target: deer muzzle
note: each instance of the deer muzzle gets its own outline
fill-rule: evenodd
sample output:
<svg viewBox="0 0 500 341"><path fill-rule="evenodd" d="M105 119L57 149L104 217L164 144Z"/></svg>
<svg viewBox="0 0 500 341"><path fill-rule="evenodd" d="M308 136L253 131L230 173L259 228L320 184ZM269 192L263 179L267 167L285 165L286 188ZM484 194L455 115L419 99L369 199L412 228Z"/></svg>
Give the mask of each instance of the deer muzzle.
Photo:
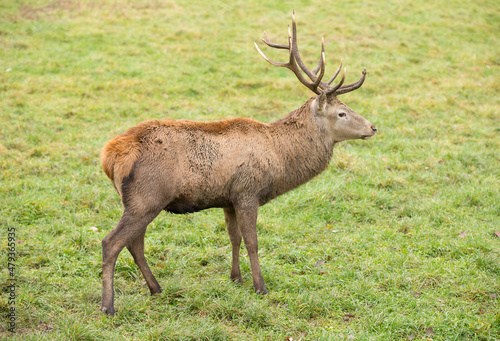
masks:
<svg viewBox="0 0 500 341"><path fill-rule="evenodd" d="M370 134L367 134L361 135L361 139L365 140L368 139L373 136L377 133L377 129L374 125L370 123L370 127L371 131Z"/></svg>

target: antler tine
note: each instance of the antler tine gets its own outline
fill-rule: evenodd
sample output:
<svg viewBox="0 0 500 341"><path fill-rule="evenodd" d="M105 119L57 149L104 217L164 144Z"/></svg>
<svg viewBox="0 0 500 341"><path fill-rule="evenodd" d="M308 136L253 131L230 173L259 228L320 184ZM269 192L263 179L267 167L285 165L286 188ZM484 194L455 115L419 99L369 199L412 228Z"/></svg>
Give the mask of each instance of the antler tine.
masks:
<svg viewBox="0 0 500 341"><path fill-rule="evenodd" d="M292 44L294 52L294 56L296 61L298 65L302 70L311 80L311 81L316 82L316 78L315 73L313 75L313 72L306 67L301 58L300 55L298 48L297 39L297 33L295 17L295 10L293 10L292 17L292 30L293 34L292 39Z"/></svg>
<svg viewBox="0 0 500 341"><path fill-rule="evenodd" d="M275 66L282 67L288 67L288 63L283 63L274 61L267 57L261 50L258 46L257 43L254 42L254 44L256 48L259 53L266 61ZM263 39L262 40L265 42Z"/></svg>
<svg viewBox="0 0 500 341"><path fill-rule="evenodd" d="M316 76L321 68L321 58L319 63L318 61L318 64L314 70L312 70L312 73ZM322 36L322 48L321 52L324 53L324 39Z"/></svg>
<svg viewBox="0 0 500 341"><path fill-rule="evenodd" d="M330 85L335 79L338 75L341 70L342 66L342 61L341 59L340 64L337 70L334 75L329 79L331 80L328 80L327 84Z"/></svg>
<svg viewBox="0 0 500 341"><path fill-rule="evenodd" d="M289 49L289 45L283 44L277 44L270 41L265 31L264 32L264 37L266 38L261 38L261 42L262 41L267 45L274 48L283 49Z"/></svg>
<svg viewBox="0 0 500 341"><path fill-rule="evenodd" d="M324 44L324 40L322 37L322 49L319 64L318 62L318 66L320 69L320 74L316 77L318 78L314 81L313 86L318 87L320 84L323 77L325 72L325 59Z"/></svg>
<svg viewBox="0 0 500 341"><path fill-rule="evenodd" d="M339 83L333 87L326 90L326 93L327 95L334 94L336 95L337 93L336 91L341 87L345 79L346 72L346 68L344 68L343 76L342 77Z"/></svg>
<svg viewBox="0 0 500 341"><path fill-rule="evenodd" d="M366 69L365 67L363 71L362 70L362 75L360 79L357 82L346 85L341 87L337 90L335 91L335 95L338 95L347 93L357 89L362 85L364 81L367 74Z"/></svg>
<svg viewBox="0 0 500 341"><path fill-rule="evenodd" d="M317 75L321 67L320 62L318 62L318 64L314 70L312 70L312 73L315 75ZM322 37L322 47L321 52L323 53L325 52L324 47L324 37Z"/></svg>

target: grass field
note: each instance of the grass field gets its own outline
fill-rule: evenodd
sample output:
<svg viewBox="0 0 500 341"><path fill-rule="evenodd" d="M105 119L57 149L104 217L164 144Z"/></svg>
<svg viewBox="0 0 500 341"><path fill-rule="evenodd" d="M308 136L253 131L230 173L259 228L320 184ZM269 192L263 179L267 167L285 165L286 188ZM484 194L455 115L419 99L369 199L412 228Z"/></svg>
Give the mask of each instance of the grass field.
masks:
<svg viewBox="0 0 500 341"><path fill-rule="evenodd" d="M143 0L21 1L7 0L0 3L0 250L1 263L0 338L27 340L500 340L500 237L493 233L500 230L500 4L496 0L462 1L292 1L281 4L269 0L228 2ZM248 117L270 123L302 105L312 94L287 70L272 67L259 56L252 44L267 32L272 40L284 43L292 9L296 9L301 56L313 67L318 61L321 37L325 38L327 75L333 74L341 58L348 69L347 82L356 81L364 66L370 72L363 87L340 99L376 125L380 133L368 141L345 142L337 146L330 167L314 180L260 208L258 221L260 260L269 295L255 295L247 257L242 257L243 284L229 281L230 251L222 210L213 209L189 215L161 214L149 227L146 236L146 257L164 292L152 297L128 251L121 252L115 271L116 317L109 318L100 313L101 277L101 239L117 224L122 208L118 195L100 168L99 153L106 141L141 121L167 118L203 120ZM15 307L15 335L8 331L10 307ZM264 50L272 58L285 61L286 52ZM15 305L10 304L11 274L15 277ZM9 247L15 249L15 261L8 262Z"/></svg>

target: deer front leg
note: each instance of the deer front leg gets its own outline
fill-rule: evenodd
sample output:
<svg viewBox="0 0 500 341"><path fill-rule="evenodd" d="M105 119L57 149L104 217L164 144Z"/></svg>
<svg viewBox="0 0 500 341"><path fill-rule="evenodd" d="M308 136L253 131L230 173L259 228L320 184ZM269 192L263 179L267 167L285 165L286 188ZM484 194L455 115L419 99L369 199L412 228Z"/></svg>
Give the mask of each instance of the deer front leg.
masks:
<svg viewBox="0 0 500 341"><path fill-rule="evenodd" d="M232 248L232 262L230 278L236 282L242 282L239 260L240 249L242 236L237 223L235 211L233 207L224 208L225 220Z"/></svg>
<svg viewBox="0 0 500 341"><path fill-rule="evenodd" d="M249 256L254 286L256 293L264 294L268 293L265 286L261 272L258 257L258 250L257 231L256 227L258 206L258 200L249 200L251 201L246 201L235 206L236 221L243 237L246 248Z"/></svg>

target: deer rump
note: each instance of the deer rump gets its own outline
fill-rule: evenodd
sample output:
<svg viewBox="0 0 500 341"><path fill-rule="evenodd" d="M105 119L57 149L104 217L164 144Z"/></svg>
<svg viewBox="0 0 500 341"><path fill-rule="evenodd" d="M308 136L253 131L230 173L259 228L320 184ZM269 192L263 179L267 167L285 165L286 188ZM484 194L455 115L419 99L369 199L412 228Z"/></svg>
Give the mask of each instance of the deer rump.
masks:
<svg viewBox="0 0 500 341"><path fill-rule="evenodd" d="M235 119L216 122L197 122L182 120L149 121L141 123L113 139L104 147L101 156L104 171L114 184L123 201L125 207L135 210L152 210L163 209L169 212L182 214L195 212L212 207L228 207L237 194L239 198L246 193L258 196L260 206L277 196L281 192L276 184L276 178L284 178L284 170L278 161L269 131L270 126L250 119Z"/></svg>

